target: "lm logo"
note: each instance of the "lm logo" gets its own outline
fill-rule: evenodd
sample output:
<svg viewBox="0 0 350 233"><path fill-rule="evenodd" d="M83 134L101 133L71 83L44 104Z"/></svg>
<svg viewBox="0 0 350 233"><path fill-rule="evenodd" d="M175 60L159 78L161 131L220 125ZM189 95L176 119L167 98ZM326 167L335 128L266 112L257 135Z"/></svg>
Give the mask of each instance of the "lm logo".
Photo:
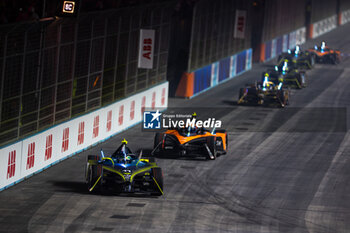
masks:
<svg viewBox="0 0 350 233"><path fill-rule="evenodd" d="M158 109L155 113L155 111L145 111L143 114L143 128L146 129L161 129L161 119L160 121L161 112L160 114Z"/></svg>

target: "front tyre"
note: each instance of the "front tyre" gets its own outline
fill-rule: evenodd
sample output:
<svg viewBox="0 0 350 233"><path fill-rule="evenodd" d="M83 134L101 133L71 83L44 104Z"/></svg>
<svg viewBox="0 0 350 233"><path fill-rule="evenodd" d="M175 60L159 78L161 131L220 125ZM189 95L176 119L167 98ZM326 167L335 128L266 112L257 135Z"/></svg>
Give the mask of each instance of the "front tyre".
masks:
<svg viewBox="0 0 350 233"><path fill-rule="evenodd" d="M89 154L86 169L86 174L85 176L86 180L86 184L89 192L96 192L97 190L101 190L102 186L102 181L100 177L102 176L102 165L97 165L97 162L100 158L98 157L100 156L90 155ZM100 179L97 184L96 183L98 179ZM92 164L92 163L96 163L96 164ZM95 184L95 188L94 186Z"/></svg>
<svg viewBox="0 0 350 233"><path fill-rule="evenodd" d="M207 138L207 148L208 152L207 159L211 160L215 160L217 156L216 139L216 137L215 136L211 136Z"/></svg>
<svg viewBox="0 0 350 233"><path fill-rule="evenodd" d="M152 168L152 176L154 183L154 192L153 190L152 195L156 196L160 196L163 195L163 176L162 169L159 167L155 167L157 168Z"/></svg>

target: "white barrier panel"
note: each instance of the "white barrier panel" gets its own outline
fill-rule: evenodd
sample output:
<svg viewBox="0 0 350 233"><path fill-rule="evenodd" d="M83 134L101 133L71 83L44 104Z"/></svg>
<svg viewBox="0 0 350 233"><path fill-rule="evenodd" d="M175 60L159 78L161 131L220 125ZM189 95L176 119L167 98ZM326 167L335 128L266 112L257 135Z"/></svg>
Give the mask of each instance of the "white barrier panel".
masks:
<svg viewBox="0 0 350 233"><path fill-rule="evenodd" d="M294 32L289 33L289 41L288 48L291 49L295 47L296 45L296 31L292 31Z"/></svg>
<svg viewBox="0 0 350 233"><path fill-rule="evenodd" d="M17 181L18 181L22 178L21 175L21 160L22 148L22 144L23 143L20 142L13 144L5 148L0 149L0 167L1 175L0 184L0 188L5 186L10 185Z"/></svg>
<svg viewBox="0 0 350 233"><path fill-rule="evenodd" d="M340 24L342 25L347 23L350 22L350 9L342 12L341 13L341 17Z"/></svg>
<svg viewBox="0 0 350 233"><path fill-rule="evenodd" d="M327 18L323 20L321 20L315 23L313 23L313 27L312 38L315 38L328 32L336 28L337 26L337 15L333 15L333 16Z"/></svg>
<svg viewBox="0 0 350 233"><path fill-rule="evenodd" d="M230 57L230 77L228 78L232 78L236 76L236 72L237 60L237 56L236 54Z"/></svg>
<svg viewBox="0 0 350 233"><path fill-rule="evenodd" d="M277 40L276 38L272 40L271 51L271 58L272 58L276 57L277 53L276 55Z"/></svg>
<svg viewBox="0 0 350 233"><path fill-rule="evenodd" d="M301 28L297 30L296 30L295 34L296 32L296 45L300 45L305 43L306 41L306 27L303 27Z"/></svg>
<svg viewBox="0 0 350 233"><path fill-rule="evenodd" d="M246 70L250 70L252 67L252 49L248 49L246 53Z"/></svg>
<svg viewBox="0 0 350 233"><path fill-rule="evenodd" d="M15 183L56 163L95 144L105 140L114 135L138 123L142 120L142 109L147 108L166 108L168 104L168 82L161 84L117 102L92 112L55 126L28 138L6 147L0 149L0 191Z"/></svg>
<svg viewBox="0 0 350 233"><path fill-rule="evenodd" d="M288 48L288 42L287 44L288 40L288 34L284 34L286 35L283 35L283 46L282 50L283 52L287 52Z"/></svg>

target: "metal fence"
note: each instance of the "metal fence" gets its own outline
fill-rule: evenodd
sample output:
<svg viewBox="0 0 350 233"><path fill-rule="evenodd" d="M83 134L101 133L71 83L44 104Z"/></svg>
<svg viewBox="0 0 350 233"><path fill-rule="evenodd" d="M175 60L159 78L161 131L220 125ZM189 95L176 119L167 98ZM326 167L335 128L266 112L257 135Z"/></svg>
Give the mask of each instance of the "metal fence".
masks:
<svg viewBox="0 0 350 233"><path fill-rule="evenodd" d="M188 71L192 71L205 66L241 51L250 47L251 24L249 15L251 7L250 8L251 1L243 0L219 0L215 1L207 0L202 0L197 3L194 10L193 17L190 52L189 60ZM233 36L234 33L235 17L236 10L246 10L247 12L245 34L245 39L235 39Z"/></svg>
<svg viewBox="0 0 350 233"><path fill-rule="evenodd" d="M138 92L166 80L169 35L170 31L170 16L173 9L173 2L139 7L84 14L77 19L71 18L44 20L36 22L5 25L0 27L0 146L51 126ZM145 29L155 29L156 37L154 53L154 69L149 70L137 68L139 33L140 28Z"/></svg>
<svg viewBox="0 0 350 233"><path fill-rule="evenodd" d="M296 0L292 1L288 0L266 0L264 8L264 22L263 26L264 28L262 36L262 41L265 42L275 38L284 34L286 34L305 26L305 9L306 5L305 0Z"/></svg>

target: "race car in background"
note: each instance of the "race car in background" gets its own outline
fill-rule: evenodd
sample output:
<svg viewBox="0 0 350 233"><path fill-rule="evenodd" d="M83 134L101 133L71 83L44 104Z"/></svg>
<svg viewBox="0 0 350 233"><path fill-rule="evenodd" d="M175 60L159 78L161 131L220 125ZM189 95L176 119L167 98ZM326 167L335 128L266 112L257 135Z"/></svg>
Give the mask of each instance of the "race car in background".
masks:
<svg viewBox="0 0 350 233"><path fill-rule="evenodd" d="M274 67L274 69L271 69L267 71L269 77L269 81L274 82L276 86L277 84L278 86L281 81L283 83L283 87L286 88L293 88L300 89L306 87L306 70L298 69L296 62L288 59L284 59L284 61ZM262 77L262 82L264 82L265 78L265 72Z"/></svg>
<svg viewBox="0 0 350 233"><path fill-rule="evenodd" d="M315 47L308 50L309 52L314 54L316 58L316 62L319 63L337 64L340 62L341 56L340 51L331 49L328 46L327 47L325 42L322 42L320 46L315 45Z"/></svg>
<svg viewBox="0 0 350 233"><path fill-rule="evenodd" d="M294 62L297 69L305 70L306 69L310 69L314 66L316 58L315 54L311 52L307 51L302 51L299 45L298 45L292 50L288 50L288 52L280 54L277 61L278 66L285 61L285 59L289 60Z"/></svg>
<svg viewBox="0 0 350 233"><path fill-rule="evenodd" d="M215 160L219 154L226 154L228 147L228 135L226 130L220 129L215 129L215 128L211 131L204 128L190 127L179 127L174 129L170 129L163 133L156 133L154 140L154 148L152 154L159 157L164 156L191 157L204 157L209 160ZM196 114L192 114L192 118L196 118Z"/></svg>
<svg viewBox="0 0 350 233"><path fill-rule="evenodd" d="M239 94L239 99L237 103L240 105L244 104L263 105L268 106L272 105L276 105L280 107L284 107L289 104L289 90L283 88L283 82L281 82L277 85L273 82L269 81L269 74L266 72L264 80L262 83L255 82L257 83L252 84L240 89Z"/></svg>
<svg viewBox="0 0 350 233"><path fill-rule="evenodd" d="M118 149L110 156L105 156L103 150L101 150L101 155L89 155L87 159L86 171L85 175L87 187L89 192L98 191L96 190L102 191L108 189L116 190L119 193L123 192L127 193L140 192L158 196L163 194L163 178L162 169L158 166L153 158L142 158L142 150L138 156L133 154L127 145L127 141L124 139Z"/></svg>

